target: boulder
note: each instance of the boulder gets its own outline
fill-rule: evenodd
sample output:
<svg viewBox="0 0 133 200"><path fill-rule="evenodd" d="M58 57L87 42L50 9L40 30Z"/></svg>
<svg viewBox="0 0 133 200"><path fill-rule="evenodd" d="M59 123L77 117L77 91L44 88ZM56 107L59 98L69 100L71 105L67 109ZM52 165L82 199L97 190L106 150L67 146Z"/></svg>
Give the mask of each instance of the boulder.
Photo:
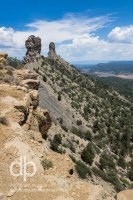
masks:
<svg viewBox="0 0 133 200"><path fill-rule="evenodd" d="M50 116L47 110L44 110L39 107L38 106L35 110L32 108L29 109L29 112L27 116L27 119L24 125L23 126L24 130L30 130L38 132L40 132L43 138L45 139L47 137L47 133L52 124L52 121Z"/></svg>
<svg viewBox="0 0 133 200"><path fill-rule="evenodd" d="M117 200L133 200L133 189L129 190L126 190L119 192L117 196Z"/></svg>
<svg viewBox="0 0 133 200"><path fill-rule="evenodd" d="M52 121L48 111L43 109L39 107L37 107L37 108L34 112L34 116L35 116L38 122L39 130L41 133L43 138L45 139L47 137L47 133L50 128L52 124Z"/></svg>
<svg viewBox="0 0 133 200"><path fill-rule="evenodd" d="M34 108L36 108L39 104L39 92L37 90L33 90L29 92L32 102L33 109Z"/></svg>
<svg viewBox="0 0 133 200"><path fill-rule="evenodd" d="M32 105L29 109L27 115L26 113L26 117L25 124L23 126L24 130L28 130L39 131L39 127L38 123L39 125L37 118L35 117L33 108Z"/></svg>

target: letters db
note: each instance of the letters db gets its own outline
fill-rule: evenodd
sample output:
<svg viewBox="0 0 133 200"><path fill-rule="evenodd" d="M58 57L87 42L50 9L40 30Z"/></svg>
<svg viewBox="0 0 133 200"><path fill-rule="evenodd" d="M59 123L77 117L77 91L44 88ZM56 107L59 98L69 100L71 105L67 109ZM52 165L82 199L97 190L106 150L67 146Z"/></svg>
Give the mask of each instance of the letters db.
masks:
<svg viewBox="0 0 133 200"><path fill-rule="evenodd" d="M26 178L29 177L31 177L35 175L37 170L36 167L35 163L30 161L28 163L26 160L26 156L22 156L19 158L19 162L15 161L17 162L12 162L10 166L10 171L11 175L16 177L21 176L23 176L23 181L26 182ZM33 167L33 171L32 173L28 173L27 170L27 166L29 165ZM19 171L18 173L14 173L14 170L13 170L15 166L19 166Z"/></svg>

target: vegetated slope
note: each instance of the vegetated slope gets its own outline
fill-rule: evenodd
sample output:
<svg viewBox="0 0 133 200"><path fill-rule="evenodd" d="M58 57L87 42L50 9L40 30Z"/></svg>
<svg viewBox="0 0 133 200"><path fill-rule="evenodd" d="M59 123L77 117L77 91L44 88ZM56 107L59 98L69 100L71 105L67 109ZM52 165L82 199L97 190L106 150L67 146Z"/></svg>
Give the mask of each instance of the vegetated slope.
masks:
<svg viewBox="0 0 133 200"><path fill-rule="evenodd" d="M133 74L133 61L113 61L115 62L111 61L113 62L104 63L100 63L93 67L89 69L89 73L101 72L108 73L117 74L115 75L122 74Z"/></svg>
<svg viewBox="0 0 133 200"><path fill-rule="evenodd" d="M44 58L43 55L40 64L31 63L28 67L34 69L40 76L40 78L44 83L50 96L54 99L55 103L47 99L47 94L44 99L55 105L56 109L60 109L56 103L58 102L63 109L65 108L68 113L69 122L71 121L68 128L64 112L61 111L59 120L62 127L66 131L66 135L68 130L74 134L88 142L88 143L84 148L80 148L79 141L72 140L65 143L57 142L57 138L61 136L61 138L66 136L60 135L60 133L51 140L51 146L54 150L62 153L62 149L58 149L58 145L63 145L63 149L67 149L70 148L73 161L77 163L73 157L83 160L94 174L99 176L103 179L112 183L117 191L123 190L125 188L130 188L132 184L133 178L132 170L133 168L132 164L133 150L133 105L127 100L126 100L115 91L106 85L94 79L88 75L82 73L58 56L56 54L55 57ZM55 110L54 115L55 119L58 114ZM51 109L49 104L49 110Z"/></svg>
<svg viewBox="0 0 133 200"><path fill-rule="evenodd" d="M101 77L95 76L95 78L99 80L107 85L108 85L118 92L122 95L124 95L126 99L132 102L133 102L133 80L131 79L126 79L115 77Z"/></svg>

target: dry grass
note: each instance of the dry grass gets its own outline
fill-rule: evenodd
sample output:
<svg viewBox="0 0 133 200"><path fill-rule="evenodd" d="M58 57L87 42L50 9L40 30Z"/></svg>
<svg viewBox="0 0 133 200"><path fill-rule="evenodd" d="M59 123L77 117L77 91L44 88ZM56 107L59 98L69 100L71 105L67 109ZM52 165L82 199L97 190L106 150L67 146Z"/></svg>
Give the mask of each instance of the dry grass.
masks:
<svg viewBox="0 0 133 200"><path fill-rule="evenodd" d="M25 93L21 90L16 90L12 88L8 87L10 88L2 89L0 89L0 97L3 97L10 96L19 100L23 100Z"/></svg>

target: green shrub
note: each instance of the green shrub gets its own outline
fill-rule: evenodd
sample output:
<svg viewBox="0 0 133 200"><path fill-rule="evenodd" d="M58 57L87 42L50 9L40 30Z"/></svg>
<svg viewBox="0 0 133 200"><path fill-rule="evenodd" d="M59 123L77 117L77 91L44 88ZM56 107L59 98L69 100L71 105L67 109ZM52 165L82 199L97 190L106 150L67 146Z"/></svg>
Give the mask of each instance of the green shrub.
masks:
<svg viewBox="0 0 133 200"><path fill-rule="evenodd" d="M36 68L35 70L37 74L39 70Z"/></svg>
<svg viewBox="0 0 133 200"><path fill-rule="evenodd" d="M118 165L124 169L126 168L126 163L124 157L120 156L118 161Z"/></svg>
<svg viewBox="0 0 133 200"><path fill-rule="evenodd" d="M60 117L59 121L62 126L63 123L63 119Z"/></svg>
<svg viewBox="0 0 133 200"><path fill-rule="evenodd" d="M50 143L51 146L50 146L52 150L58 152L59 148L57 147L61 144L62 140L61 134L56 134L55 133L54 138Z"/></svg>
<svg viewBox="0 0 133 200"><path fill-rule="evenodd" d="M61 134L55 134L54 136L54 140L57 144L61 144L62 140L62 138Z"/></svg>
<svg viewBox="0 0 133 200"><path fill-rule="evenodd" d="M118 178L116 173L114 172L116 171L111 171L108 173L104 173L106 172L102 171L95 167L93 167L92 170L94 173L95 174L101 177L102 179L111 183L114 185L114 189L118 192L124 189L124 188Z"/></svg>
<svg viewBox="0 0 133 200"><path fill-rule="evenodd" d="M86 163L92 165L93 160L95 156L94 157L94 153L93 155L90 151L87 150L87 148L83 150L81 155L81 159Z"/></svg>
<svg viewBox="0 0 133 200"><path fill-rule="evenodd" d="M50 147L53 151L58 152L58 148L59 144L53 140L50 142Z"/></svg>
<svg viewBox="0 0 133 200"><path fill-rule="evenodd" d="M44 74L43 79L44 80L42 81L47 82L47 78Z"/></svg>
<svg viewBox="0 0 133 200"><path fill-rule="evenodd" d="M112 155L102 155L102 156L99 161L100 165L100 167L103 171L103 169L107 169L107 168L116 170L115 164L112 157L110 156Z"/></svg>
<svg viewBox="0 0 133 200"><path fill-rule="evenodd" d="M74 146L74 145L71 144L70 146L70 150L74 153L76 152L76 150Z"/></svg>
<svg viewBox="0 0 133 200"><path fill-rule="evenodd" d="M114 186L114 190L115 188L116 192L120 192L120 191L124 190L124 188L122 184L118 178L116 173L114 172L116 171L111 171L108 173L107 180L107 181L113 184Z"/></svg>
<svg viewBox="0 0 133 200"><path fill-rule="evenodd" d="M69 155L69 156L74 163L76 163L76 159L71 155Z"/></svg>
<svg viewBox="0 0 133 200"><path fill-rule="evenodd" d="M88 144L83 150L81 154L81 159L88 164L90 164L91 165L94 159L96 151L94 144L90 142L89 144L88 142Z"/></svg>
<svg viewBox="0 0 133 200"><path fill-rule="evenodd" d="M43 67L44 65L48 65L47 64L46 60L43 60L41 66Z"/></svg>
<svg viewBox="0 0 133 200"><path fill-rule="evenodd" d="M44 61L45 57L42 55L41 56L41 57Z"/></svg>
<svg viewBox="0 0 133 200"><path fill-rule="evenodd" d="M128 177L132 182L133 180L133 169L130 169L128 172Z"/></svg>
<svg viewBox="0 0 133 200"><path fill-rule="evenodd" d="M62 125L63 126L61 126L64 131L67 132L68 132L68 128L67 127Z"/></svg>
<svg viewBox="0 0 133 200"><path fill-rule="evenodd" d="M71 130L72 133L78 136L81 136L82 134L82 130L79 129L73 126Z"/></svg>
<svg viewBox="0 0 133 200"><path fill-rule="evenodd" d="M61 154L65 154L66 152L67 151L61 148L58 148L58 151L57 152Z"/></svg>
<svg viewBox="0 0 133 200"><path fill-rule="evenodd" d="M53 167L53 165L52 161L47 159L43 159L42 161L41 159L41 163L44 169L45 170Z"/></svg>
<svg viewBox="0 0 133 200"><path fill-rule="evenodd" d="M77 120L77 124L78 126L82 125L82 121L81 120Z"/></svg>
<svg viewBox="0 0 133 200"><path fill-rule="evenodd" d="M60 143L61 145L62 139L61 134L56 134L54 137L54 139L50 141L50 148L54 151L59 153L62 154L66 153L66 151L61 148L59 148Z"/></svg>
<svg viewBox="0 0 133 200"><path fill-rule="evenodd" d="M58 95L58 101L61 101L62 98L60 92Z"/></svg>
<svg viewBox="0 0 133 200"><path fill-rule="evenodd" d="M126 186L129 186L130 184L126 179L122 178L120 178L121 182Z"/></svg>
<svg viewBox="0 0 133 200"><path fill-rule="evenodd" d="M86 131L85 133L84 131L84 138L90 141L92 141L93 138L91 132L90 131Z"/></svg>
<svg viewBox="0 0 133 200"><path fill-rule="evenodd" d="M91 171L85 164L80 161L76 161L76 168L77 172L82 179L88 178L87 177L87 176L91 176L92 175Z"/></svg>
<svg viewBox="0 0 133 200"><path fill-rule="evenodd" d="M84 131L73 126L71 130L72 133L80 137L81 138L85 138L83 139L90 140L90 142L93 138L91 132L87 131L84 132Z"/></svg>
<svg viewBox="0 0 133 200"><path fill-rule="evenodd" d="M71 103L72 108L74 108L79 109L80 107L80 106L77 102L73 101Z"/></svg>
<svg viewBox="0 0 133 200"><path fill-rule="evenodd" d="M55 61L54 60L53 58L52 58L48 60L48 63L53 66L54 66Z"/></svg>
<svg viewBox="0 0 133 200"><path fill-rule="evenodd" d="M92 171L93 171L95 175L99 176L105 180L107 179L105 172L100 170L101 169L95 168L97 167L92 167Z"/></svg>
<svg viewBox="0 0 133 200"><path fill-rule="evenodd" d="M8 65L12 66L14 68L19 69L24 67L22 63L19 59L11 57L7 57L7 61Z"/></svg>

